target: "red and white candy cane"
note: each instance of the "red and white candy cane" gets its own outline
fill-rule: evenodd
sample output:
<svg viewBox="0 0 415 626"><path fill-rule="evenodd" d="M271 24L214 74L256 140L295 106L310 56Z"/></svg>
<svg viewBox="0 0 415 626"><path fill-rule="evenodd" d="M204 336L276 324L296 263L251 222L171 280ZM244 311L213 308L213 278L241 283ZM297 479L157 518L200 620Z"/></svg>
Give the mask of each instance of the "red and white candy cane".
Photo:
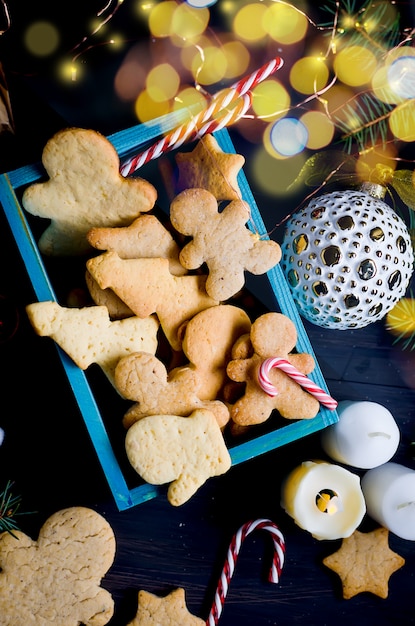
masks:
<svg viewBox="0 0 415 626"><path fill-rule="evenodd" d="M272 383L269 377L270 371L274 368L279 368L294 380L302 387L317 399L323 405L333 411L339 403L334 399L285 359L278 357L271 357L263 361L259 369L258 376L258 381L262 389L270 396L276 396L279 392Z"/></svg>
<svg viewBox="0 0 415 626"><path fill-rule="evenodd" d="M192 140L208 132L213 132L226 125L236 122L243 113L236 115L238 107L233 107L229 111L225 111L228 106L242 98L246 106L247 100L244 96L250 94L253 88L268 77L283 65L283 60L279 57L275 57L248 76L238 81L230 87L222 90L213 95L208 105L185 124L183 124L158 141L143 152L131 158L121 166L120 171L123 176L127 176L133 173L149 161L157 158L167 151L178 148L184 143ZM214 127L201 133L200 129L208 122L221 111L225 112L225 116L228 120L227 124L223 124L218 128Z"/></svg>
<svg viewBox="0 0 415 626"><path fill-rule="evenodd" d="M274 546L274 551L272 563L269 574L268 580L273 583L278 583L284 563L285 557L285 539L275 523L268 519L261 518L254 521L249 521L240 527L233 537L227 553L227 559L223 568L209 616L206 622L206 626L215 626L218 622L220 616L222 612L225 600L228 592L230 580L234 572L236 562L243 542L247 535L256 530L265 530L271 533Z"/></svg>
<svg viewBox="0 0 415 626"><path fill-rule="evenodd" d="M192 119L186 126L182 126L153 145L143 152L123 164L120 170L121 174L125 177L136 171L149 161L157 158L167 151L174 149L178 147L187 141L191 141L204 135L213 132L230 125L236 122L247 112L251 105L251 94L248 92L236 101L233 107L227 110L222 110L214 119L206 121L204 125L197 127Z"/></svg>

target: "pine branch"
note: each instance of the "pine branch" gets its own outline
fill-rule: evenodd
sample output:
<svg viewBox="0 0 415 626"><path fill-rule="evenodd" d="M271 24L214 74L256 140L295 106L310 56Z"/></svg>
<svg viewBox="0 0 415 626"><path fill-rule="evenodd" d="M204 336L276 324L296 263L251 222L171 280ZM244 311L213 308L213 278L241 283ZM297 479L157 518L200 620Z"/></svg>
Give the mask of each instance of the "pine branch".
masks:
<svg viewBox="0 0 415 626"><path fill-rule="evenodd" d="M25 513L19 512L19 510L21 503L21 496L15 496L10 492L13 484L11 481L8 481L4 490L0 494L0 532L8 532L12 535L17 538L13 531L18 530L18 526L15 517Z"/></svg>
<svg viewBox="0 0 415 626"><path fill-rule="evenodd" d="M353 102L347 104L342 111L342 117L334 116L335 124L342 134L342 139L345 143L346 151L349 153L354 141L360 150L366 149L369 145L373 147L377 145L380 141L384 143L387 137L388 127L387 121L394 106L386 104L380 101L374 96L370 94L357 95Z"/></svg>

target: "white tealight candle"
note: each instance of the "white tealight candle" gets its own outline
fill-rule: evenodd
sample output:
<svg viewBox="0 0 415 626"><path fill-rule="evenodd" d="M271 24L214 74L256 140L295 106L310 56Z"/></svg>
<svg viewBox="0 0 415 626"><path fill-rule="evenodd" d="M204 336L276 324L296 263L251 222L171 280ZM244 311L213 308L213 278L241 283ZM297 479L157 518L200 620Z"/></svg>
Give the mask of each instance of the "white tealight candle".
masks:
<svg viewBox="0 0 415 626"><path fill-rule="evenodd" d="M335 461L358 468L370 469L388 462L394 455L398 447L400 439L400 432L396 422L391 413L383 406L374 402L364 401L359 402L349 401L340 401L337 408L339 418L338 422L327 427L321 434L321 444L326 453Z"/></svg>
<svg viewBox="0 0 415 626"><path fill-rule="evenodd" d="M402 539L415 541L415 471L411 469L393 462L389 462L381 466L369 470L362 478L362 489L366 502L368 514L377 522Z"/></svg>
<svg viewBox="0 0 415 626"><path fill-rule="evenodd" d="M361 490L359 477L340 466L320 461L308 461L303 463L291 472L282 486L281 505L300 527L308 531L318 540L330 540L349 537L360 524L366 511L365 501Z"/></svg>

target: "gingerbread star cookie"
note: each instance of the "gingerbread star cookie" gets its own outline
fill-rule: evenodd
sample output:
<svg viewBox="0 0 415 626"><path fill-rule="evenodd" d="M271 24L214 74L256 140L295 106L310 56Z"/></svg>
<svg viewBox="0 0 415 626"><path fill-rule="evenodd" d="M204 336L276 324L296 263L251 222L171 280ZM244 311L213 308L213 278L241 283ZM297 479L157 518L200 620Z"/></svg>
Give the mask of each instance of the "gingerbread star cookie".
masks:
<svg viewBox="0 0 415 626"><path fill-rule="evenodd" d="M391 550L388 543L389 531L385 528L379 528L366 534L356 530L350 537L343 539L340 549L333 554L323 559L323 564L340 576L342 584L344 598L349 599L362 592L369 592L384 599L388 597L388 584L390 576L405 564L405 560L399 555Z"/></svg>
<svg viewBox="0 0 415 626"><path fill-rule="evenodd" d="M185 596L185 592L183 588L178 588L165 597L160 597L140 589L138 596L138 609L135 618L126 626L178 626L205 626L205 621L191 614L186 607Z"/></svg>
<svg viewBox="0 0 415 626"><path fill-rule="evenodd" d="M43 254L51 256L62 256L82 254L91 250L85 235L92 227L115 226L126 226L141 214L153 208L158 194L153 185L141 178L124 178L119 171L119 157L114 147L107 138L94 130L77 128L70 128L59 131L47 142L42 155L42 161L49 178L44 182L38 182L29 186L24 192L22 202L24 209L34 216L50 219L50 223L41 236L38 245Z"/></svg>
<svg viewBox="0 0 415 626"><path fill-rule="evenodd" d="M213 135L208 134L200 139L193 151L184 153L178 153L175 158L179 172L177 187L178 192L190 188L202 188L211 192L218 201L237 199L241 197L237 176L245 161L243 155L223 152Z"/></svg>

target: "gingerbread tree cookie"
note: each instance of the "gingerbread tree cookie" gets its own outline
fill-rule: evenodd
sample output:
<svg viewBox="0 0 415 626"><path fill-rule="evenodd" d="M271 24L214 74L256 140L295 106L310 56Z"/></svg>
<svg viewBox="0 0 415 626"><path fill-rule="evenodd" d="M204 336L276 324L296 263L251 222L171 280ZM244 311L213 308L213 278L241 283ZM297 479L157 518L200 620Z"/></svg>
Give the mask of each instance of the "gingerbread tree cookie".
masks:
<svg viewBox="0 0 415 626"><path fill-rule="evenodd" d="M191 236L192 240L182 248L179 258L182 265L189 270L194 270L206 263L209 271L206 283L206 291L214 300L225 301L235 295L245 285L245 271L258 275L267 272L278 263L281 257L281 250L278 243L269 239L261 239L249 230L246 225L250 217L249 205L241 200L235 200L230 203L220 212L215 197L208 191L201 189L186 189L173 199L170 208L170 216L172 224L182 235Z"/></svg>
<svg viewBox="0 0 415 626"><path fill-rule="evenodd" d="M274 312L261 315L251 326L250 339L253 354L247 358L232 358L227 367L227 374L232 381L246 383L245 392L231 407L231 419L237 424L244 426L262 423L268 419L275 408L286 419L300 419L316 417L319 409L319 401L301 388L299 384L283 371L275 369L270 372L270 381L278 391L277 396L270 396L262 388L259 382L259 372L261 365L265 359L275 357L282 357L294 366L302 374L309 374L315 367L314 358L308 353L293 353L297 339L297 332L294 324L287 316Z"/></svg>
<svg viewBox="0 0 415 626"><path fill-rule="evenodd" d="M405 560L399 555L391 550L388 543L389 531L385 528L379 528L366 534L357 530L349 537L342 540L342 544L339 550L322 560L324 565L339 575L341 579L344 599L349 599L362 592L369 592L384 599L388 597L388 583L392 574L405 565Z"/></svg>
<svg viewBox="0 0 415 626"><path fill-rule="evenodd" d="M30 303L26 309L30 322L38 335L52 338L72 359L80 369L85 370L93 363L98 364L114 386L114 370L119 360L124 356L139 351L156 352L158 345L157 335L159 324L155 316L150 316L143 319L135 316L121 320L111 321L105 306L89 306L81 308L64 307L53 301Z"/></svg>

